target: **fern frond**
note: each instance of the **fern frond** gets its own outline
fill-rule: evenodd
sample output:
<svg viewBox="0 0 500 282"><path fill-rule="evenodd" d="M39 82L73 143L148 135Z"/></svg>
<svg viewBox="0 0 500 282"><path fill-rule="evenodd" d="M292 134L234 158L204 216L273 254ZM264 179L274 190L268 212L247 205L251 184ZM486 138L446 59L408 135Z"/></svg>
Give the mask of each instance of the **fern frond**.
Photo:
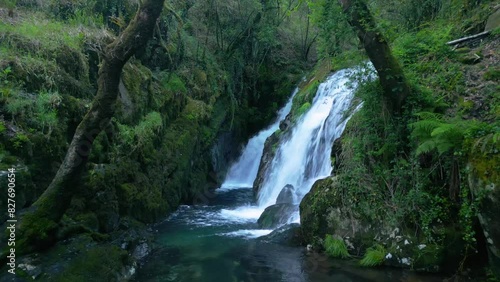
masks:
<svg viewBox="0 0 500 282"><path fill-rule="evenodd" d="M452 135L456 135L453 133L455 133L460 130L456 125L452 124L447 124L443 123L439 125L439 126L432 130L431 134L429 135L432 137L442 136L445 135L445 136Z"/></svg>
<svg viewBox="0 0 500 282"><path fill-rule="evenodd" d="M441 121L424 119L425 120L418 121L410 124L410 128L412 128L412 136L415 138L419 139L423 139L425 140L431 137L431 133L437 128L441 126L443 124Z"/></svg>
<svg viewBox="0 0 500 282"><path fill-rule="evenodd" d="M452 142L448 142L451 140L446 140L446 139L436 143L436 148L439 154L441 155L445 153L454 148L456 148L456 144Z"/></svg>
<svg viewBox="0 0 500 282"><path fill-rule="evenodd" d="M428 140L419 145L417 149L416 150L416 155L418 156L422 154L428 153L436 149L437 146L435 141L431 139L432 140Z"/></svg>

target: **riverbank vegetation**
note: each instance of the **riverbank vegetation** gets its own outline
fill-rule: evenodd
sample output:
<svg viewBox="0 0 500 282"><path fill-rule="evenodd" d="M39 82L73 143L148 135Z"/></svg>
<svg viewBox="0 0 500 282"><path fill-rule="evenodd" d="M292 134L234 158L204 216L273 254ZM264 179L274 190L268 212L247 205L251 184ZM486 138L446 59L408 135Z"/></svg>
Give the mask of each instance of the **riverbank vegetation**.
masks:
<svg viewBox="0 0 500 282"><path fill-rule="evenodd" d="M493 0L476 3L465 1L428 1L424 3L413 1L381 1L370 3L369 8L386 39L396 59L402 66L411 91L404 104L402 114L394 116L391 108L385 103L386 91L378 80L362 84L356 94L363 103L363 107L352 117L341 139L335 143L332 159L336 168L332 177L316 183L301 205L302 230L306 240L327 247L331 234L343 239L349 244L349 253L364 257L360 264L369 265L374 252L384 249L384 256L377 256L379 264L407 267L417 270L458 272L468 275L487 275L476 267L487 267L486 273L494 273L498 269L498 223L489 214L495 210L490 203L498 200L498 172L499 167L498 142L499 131L498 106L498 81L488 76L499 67L498 51L494 49L499 43L498 28L491 30L491 35L482 41L469 42L466 46L451 46L446 43L451 40L482 32L490 16L498 9ZM330 50L328 46L351 46L352 34L342 41L340 36L349 33L340 31L338 37L330 38L323 50L334 53L333 68L346 66L346 57L357 57L350 66L356 65L366 57L363 50L353 48ZM329 16L329 12L340 10L336 3L328 2L317 7L313 15L321 24L321 33L334 34L334 30L347 30L337 18ZM475 274L465 271L471 268L476 268Z"/></svg>

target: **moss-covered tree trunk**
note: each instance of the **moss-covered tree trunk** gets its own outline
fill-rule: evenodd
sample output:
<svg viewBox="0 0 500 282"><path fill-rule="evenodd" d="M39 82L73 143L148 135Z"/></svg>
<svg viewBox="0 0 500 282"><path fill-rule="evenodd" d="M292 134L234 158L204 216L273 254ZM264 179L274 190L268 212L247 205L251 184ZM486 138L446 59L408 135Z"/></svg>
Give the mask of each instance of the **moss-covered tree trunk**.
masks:
<svg viewBox="0 0 500 282"><path fill-rule="evenodd" d="M396 114L400 113L405 100L410 93L410 88L407 82L401 67L392 54L389 46L385 38L377 27L374 19L365 3L361 0L338 0L351 26L354 27L358 37L363 45L366 52L369 58L373 64L378 74L385 96L387 105L392 112Z"/></svg>
<svg viewBox="0 0 500 282"><path fill-rule="evenodd" d="M55 241L55 234L58 223L67 209L78 184L80 177L86 166L93 142L98 134L109 124L110 119L114 115L119 83L122 70L125 64L136 51L144 47L151 36L155 25L164 5L164 0L143 0L141 5L134 18L123 32L110 44L105 48L98 78L98 91L89 110L77 128L64 160L51 183L45 191L22 218L20 226L20 244L24 252L48 246Z"/></svg>

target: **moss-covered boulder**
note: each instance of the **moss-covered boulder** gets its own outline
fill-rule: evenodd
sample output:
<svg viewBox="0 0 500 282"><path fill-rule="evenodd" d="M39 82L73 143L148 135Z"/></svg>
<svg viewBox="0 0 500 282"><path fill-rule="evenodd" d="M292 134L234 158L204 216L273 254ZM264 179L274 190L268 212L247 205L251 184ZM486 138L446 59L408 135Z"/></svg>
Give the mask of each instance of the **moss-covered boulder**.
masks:
<svg viewBox="0 0 500 282"><path fill-rule="evenodd" d="M413 231L404 225L393 225L385 221L371 221L357 213L349 204L349 199L343 199L341 184L337 176L333 176L317 181L309 193L305 196L300 205L301 231L303 243L316 245L316 247L321 247L327 234L342 239L347 247L350 254L358 256L375 249L384 251L384 258L381 264L394 267L409 268L422 271L435 272L445 269L449 270L457 267L459 256L464 244L457 230L442 228L441 233L445 234L445 239L437 243L427 243L422 238L416 237Z"/></svg>

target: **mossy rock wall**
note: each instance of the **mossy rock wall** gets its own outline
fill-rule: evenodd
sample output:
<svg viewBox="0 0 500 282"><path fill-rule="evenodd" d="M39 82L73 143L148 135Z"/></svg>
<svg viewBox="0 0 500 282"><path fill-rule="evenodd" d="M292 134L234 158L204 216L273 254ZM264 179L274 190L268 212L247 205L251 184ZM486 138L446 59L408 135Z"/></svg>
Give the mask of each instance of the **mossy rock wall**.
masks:
<svg viewBox="0 0 500 282"><path fill-rule="evenodd" d="M220 180L214 169L214 158L224 159L228 156L222 156L213 149L225 125L227 114L227 102L222 98L210 104L189 97L186 89L178 77L162 74L159 79L153 79L150 71L136 61L125 68L118 110L119 114L114 118L112 134L101 134L91 158L95 163L91 164L87 179L88 193L82 193L79 197L88 198L94 195L116 194L116 215L129 216L148 223L155 222L176 209L181 203L190 204L205 200L204 194L215 188ZM117 223L109 218L109 212L102 215L102 221L110 222L111 226L101 226L107 231L112 230ZM93 200L87 208L97 208L99 201Z"/></svg>
<svg viewBox="0 0 500 282"><path fill-rule="evenodd" d="M116 229L122 216L128 216L149 223L158 220L177 208L180 203L192 204L207 200L206 194L220 182L232 159L236 158L238 145L242 140L245 122L243 112L240 117L229 96L220 91L225 89L226 80L218 78L227 76L220 70L213 70L220 72L207 74L198 68L193 71L196 79L189 79L174 72L160 71L153 72L138 60L132 58L124 67L120 84L115 115L110 124L95 140L89 163L78 193L73 199L67 214L76 219L82 214L90 213L98 219L99 232L109 232ZM0 107L8 109L1 120L1 145L2 171L11 167L18 167L19 209L31 205L49 184L56 172L77 126L87 111L96 90L88 77L93 77L99 59L88 43L77 46L61 44L56 45L14 32L8 31L3 34L0 46L8 51L0 60L2 75ZM38 101L43 93L48 97L55 97L48 108L37 109ZM40 117L53 119L50 128L40 122ZM86 39L90 42L108 42L108 37ZM2 173L1 183L7 180ZM205 83L215 87L205 87Z"/></svg>
<svg viewBox="0 0 500 282"><path fill-rule="evenodd" d="M478 213L478 218L482 228L482 230L486 239L486 244L490 266L496 276L500 278L500 220L498 215L500 214L500 192L497 172L493 172L493 175L489 174L484 174L485 170L494 169L495 166L481 166L482 162L476 159L468 165L470 171L468 177L469 186L473 195L480 200L480 209ZM498 165L498 154L491 159L496 160L496 165ZM483 162L487 162L491 160L483 160Z"/></svg>

